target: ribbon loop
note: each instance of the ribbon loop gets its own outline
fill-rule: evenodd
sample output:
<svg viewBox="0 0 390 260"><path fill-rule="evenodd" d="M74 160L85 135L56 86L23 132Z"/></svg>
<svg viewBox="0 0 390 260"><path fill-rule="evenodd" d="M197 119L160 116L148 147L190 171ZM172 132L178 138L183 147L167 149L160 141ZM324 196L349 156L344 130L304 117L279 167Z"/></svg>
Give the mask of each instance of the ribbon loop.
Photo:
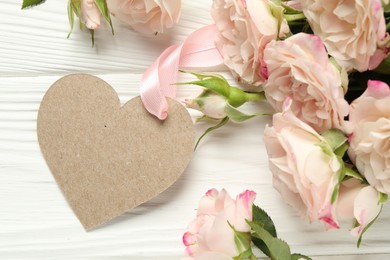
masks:
<svg viewBox="0 0 390 260"><path fill-rule="evenodd" d="M161 120L165 120L168 115L168 105L165 97L176 98L176 86L171 83L175 83L179 69L184 67L188 68L203 67L213 67L223 64L223 59L215 45L214 41L216 30L215 25L210 25L199 29L189 35L182 44L176 44L168 47L144 73L141 81L140 92L141 99L146 109Z"/></svg>

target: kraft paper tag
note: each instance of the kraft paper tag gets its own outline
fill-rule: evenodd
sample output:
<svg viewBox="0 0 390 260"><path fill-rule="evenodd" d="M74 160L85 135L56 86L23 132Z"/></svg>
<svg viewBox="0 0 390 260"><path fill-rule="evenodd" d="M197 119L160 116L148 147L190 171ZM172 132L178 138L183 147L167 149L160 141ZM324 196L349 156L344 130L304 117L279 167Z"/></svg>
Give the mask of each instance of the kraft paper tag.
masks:
<svg viewBox="0 0 390 260"><path fill-rule="evenodd" d="M114 89L104 81L94 76L83 74L76 74L63 77L53 84L44 96L39 109L37 124L38 140L44 157L56 181L74 212L86 230L96 227L153 198L173 184L180 176L190 161L193 152L195 136L193 123L186 109L175 100L168 99L169 115L165 121L160 121L146 111L139 97L133 98L122 106Z"/></svg>

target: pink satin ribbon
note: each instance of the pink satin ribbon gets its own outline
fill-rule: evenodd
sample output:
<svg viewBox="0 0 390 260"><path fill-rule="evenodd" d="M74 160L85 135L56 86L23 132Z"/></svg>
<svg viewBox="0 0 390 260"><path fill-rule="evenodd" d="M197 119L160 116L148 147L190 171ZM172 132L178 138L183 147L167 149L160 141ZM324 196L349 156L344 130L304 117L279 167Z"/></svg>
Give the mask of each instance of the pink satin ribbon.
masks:
<svg viewBox="0 0 390 260"><path fill-rule="evenodd" d="M223 59L216 47L214 41L216 30L215 25L210 25L197 30L188 36L182 44L176 44L168 47L144 73L141 82L140 92L141 99L146 109L161 120L165 120L168 115L168 105L165 97L176 98L176 86L173 84L176 83L179 68L212 67L223 64Z"/></svg>

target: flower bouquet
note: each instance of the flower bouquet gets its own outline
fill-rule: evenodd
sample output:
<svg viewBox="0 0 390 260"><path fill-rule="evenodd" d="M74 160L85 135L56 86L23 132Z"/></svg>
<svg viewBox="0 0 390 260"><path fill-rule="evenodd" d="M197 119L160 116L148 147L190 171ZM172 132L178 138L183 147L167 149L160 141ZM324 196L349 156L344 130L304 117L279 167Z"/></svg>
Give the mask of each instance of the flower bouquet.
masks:
<svg viewBox="0 0 390 260"><path fill-rule="evenodd" d="M272 126L267 126L264 133L264 141L269 157L269 166L273 176L273 185L287 203L297 210L306 220L323 222L326 229L338 229L342 225L350 225L350 234L358 236L357 247L361 242L362 236L378 217L390 191L390 111L387 104L390 100L390 68L389 3L385 1L315 1L308 0L287 1L254 1L214 0L211 13L218 30L215 41L226 65L244 90L238 94L221 76L204 74L192 83L206 88L198 97L186 101L187 106L203 112L206 117L218 120L218 125L208 129L205 134L222 126L229 120L240 122L262 114L246 114L236 108L249 101L265 99L275 110ZM215 85L216 80L224 82Z"/></svg>
<svg viewBox="0 0 390 260"><path fill-rule="evenodd" d="M169 82L178 85L197 85L203 88L200 95L184 100L187 107L201 111L205 118L216 121L198 140L198 144L204 136L231 121L240 123L257 116L266 116L270 114L260 110L250 115L239 108L247 102L267 101L275 111L272 116L272 124L264 129L264 142L267 150L274 187L288 204L298 211L305 220L323 222L326 229L335 229L349 225L351 234L357 237L357 247L361 242L363 235L379 216L390 191L390 85L390 6L389 1L371 0L332 1L316 0L212 0L211 15L215 23L212 32L212 42L219 54L222 61L236 81L237 86L233 86L221 75L207 72L207 67L198 71L184 69L197 79L187 82ZM246 191L232 199L225 190L219 191L211 188L200 201L196 219L191 223L183 238L187 254L194 259L254 259L253 244L273 259L308 259L299 254L292 254L287 244L277 237L276 229L270 217L262 210L253 204L256 192ZM180 12L180 1L147 0L141 1L70 0L68 7L70 24L73 29L75 13L91 33L100 26L102 16L112 26L111 15L129 24L133 29L147 34L159 33L177 23ZM44 2L24 0L24 8ZM176 48L184 49L185 43Z"/></svg>

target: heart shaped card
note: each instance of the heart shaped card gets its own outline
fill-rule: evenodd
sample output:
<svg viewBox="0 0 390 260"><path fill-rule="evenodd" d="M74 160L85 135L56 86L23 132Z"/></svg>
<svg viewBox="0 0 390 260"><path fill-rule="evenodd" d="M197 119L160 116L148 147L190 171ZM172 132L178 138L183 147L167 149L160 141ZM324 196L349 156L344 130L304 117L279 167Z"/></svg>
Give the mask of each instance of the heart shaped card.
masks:
<svg viewBox="0 0 390 260"><path fill-rule="evenodd" d="M146 111L139 97L133 98L122 106L114 89L104 81L94 76L83 74L75 74L61 78L50 87L40 105L37 122L38 139L42 153L56 181L74 212L86 230L91 229L112 219L156 196L173 184L181 175L190 161L193 151L195 136L193 123L187 110L178 102L172 99L168 99L170 114L166 120L161 121Z"/></svg>

